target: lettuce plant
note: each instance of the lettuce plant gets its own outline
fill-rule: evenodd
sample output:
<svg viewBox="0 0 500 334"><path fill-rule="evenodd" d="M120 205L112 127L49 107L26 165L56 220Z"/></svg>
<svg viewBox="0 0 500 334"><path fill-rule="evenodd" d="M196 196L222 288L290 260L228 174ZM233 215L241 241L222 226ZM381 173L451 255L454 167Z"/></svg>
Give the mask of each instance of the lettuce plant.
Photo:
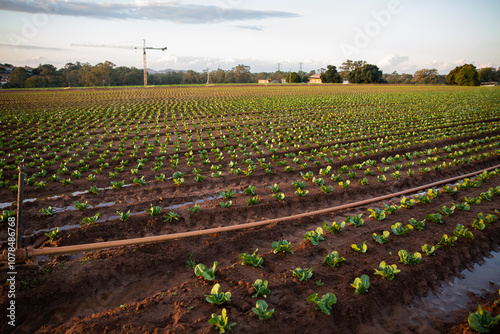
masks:
<svg viewBox="0 0 500 334"><path fill-rule="evenodd" d="M385 214L384 210L378 209L378 208L376 209L368 209L371 213L369 216L369 218L372 218L378 221L381 221L386 218L386 214Z"/></svg>
<svg viewBox="0 0 500 334"><path fill-rule="evenodd" d="M129 212L124 213L126 212L118 212L117 210L117 214L118 213L120 217L119 219L124 222L128 220L130 215L130 210L127 211Z"/></svg>
<svg viewBox="0 0 500 334"><path fill-rule="evenodd" d="M270 186L269 187L273 193L274 193L278 192L279 188L279 186L276 182L274 185Z"/></svg>
<svg viewBox="0 0 500 334"><path fill-rule="evenodd" d="M353 283L351 283L351 286L355 288L355 294L358 295L362 293L368 292L369 285L370 285L369 281L369 277L365 274L364 274L360 277L356 277Z"/></svg>
<svg viewBox="0 0 500 334"><path fill-rule="evenodd" d="M400 260L399 262L402 263L406 264L413 265L417 264L421 262L422 257L420 253L416 252L412 255L407 252L407 251L403 249L398 252L398 253Z"/></svg>
<svg viewBox="0 0 500 334"><path fill-rule="evenodd" d="M431 246L427 244L423 244L425 245L421 246L423 253L428 256L432 255L436 255L435 251L438 249L434 246Z"/></svg>
<svg viewBox="0 0 500 334"><path fill-rule="evenodd" d="M219 284L215 284L212 289L210 295L205 295L206 297L207 302L212 303L210 304L220 305L226 302L229 302L231 298L231 293L229 292L223 293L225 292L221 292L221 288Z"/></svg>
<svg viewBox="0 0 500 334"><path fill-rule="evenodd" d="M309 231L304 235L303 239L308 240L310 241L312 245L318 245L320 241L324 240L323 236L323 229L320 227L319 227L314 231Z"/></svg>
<svg viewBox="0 0 500 334"><path fill-rule="evenodd" d="M249 197L247 200L247 205L255 205L259 203L260 202L260 198L257 196L252 196L254 197Z"/></svg>
<svg viewBox="0 0 500 334"><path fill-rule="evenodd" d="M471 232L461 224L457 224L456 228L454 229L453 234L458 237L462 237L467 238L474 239L473 233Z"/></svg>
<svg viewBox="0 0 500 334"><path fill-rule="evenodd" d="M306 280L312 277L313 273L312 272L313 268L311 267L310 269L306 268L304 269L300 268L296 268L292 270L293 276L298 278L301 281Z"/></svg>
<svg viewBox="0 0 500 334"><path fill-rule="evenodd" d="M44 234L48 237L49 237L49 241L51 242L56 238L61 237L58 235L59 229L57 226L55 229L47 233Z"/></svg>
<svg viewBox="0 0 500 334"><path fill-rule="evenodd" d="M308 302L315 303L316 305L316 310L320 310L324 313L330 316L330 312L333 304L336 304L337 300L336 296L332 293L327 293L323 295L321 299L319 299L318 295L319 294L315 293L310 295L307 299Z"/></svg>
<svg viewBox="0 0 500 334"><path fill-rule="evenodd" d="M204 278L206 280L211 281L215 279L216 268L219 262L215 261L212 267L213 268L208 269L204 264L200 263L194 268L194 272L196 276L200 276Z"/></svg>
<svg viewBox="0 0 500 334"><path fill-rule="evenodd" d="M212 314L211 317L208 322L210 322L208 323L215 326L215 328L219 330L219 333L226 333L226 331L231 330L231 327L236 325L236 322L229 323L229 320L227 316L227 312L225 308L221 311L221 315L218 315L215 313Z"/></svg>
<svg viewBox="0 0 500 334"><path fill-rule="evenodd" d="M256 192L256 186L253 186L252 185L248 186L248 187L244 189L244 193L248 195L254 195L256 194L255 190Z"/></svg>
<svg viewBox="0 0 500 334"><path fill-rule="evenodd" d="M223 199L227 199L231 198L235 196L235 191L229 188L225 191L221 191L220 194L221 195Z"/></svg>
<svg viewBox="0 0 500 334"><path fill-rule="evenodd" d="M344 222L338 223L334 221L330 227L328 224L329 223L323 222L322 227L324 230L328 232L333 234L337 232L341 232L344 227L345 227L346 223Z"/></svg>
<svg viewBox="0 0 500 334"><path fill-rule="evenodd" d="M259 249L256 249L253 254L243 253L238 256L243 259L242 264L243 265L249 265L254 267L258 267L262 268L262 265L264 261L264 259L257 254L258 250Z"/></svg>
<svg viewBox="0 0 500 334"><path fill-rule="evenodd" d="M384 206L384 211L388 214L392 214L396 212L399 208L397 205L389 205L385 203L383 204Z"/></svg>
<svg viewBox="0 0 500 334"><path fill-rule="evenodd" d="M391 225L391 228L394 234L400 236L406 236L408 231L409 231L413 230L413 226L410 224L409 224L405 227L403 227L403 224L399 222L395 223L397 224Z"/></svg>
<svg viewBox="0 0 500 334"><path fill-rule="evenodd" d="M500 315L493 317L490 312L482 310L481 306L478 306L478 310L474 313L470 313L468 317L468 323L471 329L478 332L483 333L488 333L495 326L500 322Z"/></svg>
<svg viewBox="0 0 500 334"><path fill-rule="evenodd" d="M338 252L337 251L333 251L330 253L324 258L323 263L328 265L333 268L339 266L341 262L345 261L345 258L339 256Z"/></svg>
<svg viewBox="0 0 500 334"><path fill-rule="evenodd" d="M228 208L232 205L232 201L228 201L226 202L221 202L220 205L222 208Z"/></svg>
<svg viewBox="0 0 500 334"><path fill-rule="evenodd" d="M440 211L443 215L447 216L451 216L454 212L456 207L453 205L449 208L445 206L444 205Z"/></svg>
<svg viewBox="0 0 500 334"><path fill-rule="evenodd" d="M409 220L409 224L414 228L421 231L425 226L425 219L421 221L417 221L416 219L412 218Z"/></svg>
<svg viewBox="0 0 500 334"><path fill-rule="evenodd" d="M382 235L378 235L375 233L373 233L373 237L376 242L380 244L382 244L386 243L390 234L390 232L388 231L383 231Z"/></svg>
<svg viewBox="0 0 500 334"><path fill-rule="evenodd" d="M256 292L252 297L255 298L261 296L262 296L267 299L267 295L271 292L270 291L268 287L268 281L262 281L261 279L257 279L253 284L253 286Z"/></svg>
<svg viewBox="0 0 500 334"><path fill-rule="evenodd" d="M93 216L89 217L85 217L82 219L82 223L88 225L96 223L99 217L100 213L97 213Z"/></svg>
<svg viewBox="0 0 500 334"><path fill-rule="evenodd" d="M43 208L38 211L40 212L47 216L53 216L54 214L53 209L50 205L48 208Z"/></svg>
<svg viewBox="0 0 500 334"><path fill-rule="evenodd" d="M367 241L366 240L362 243L364 244L351 244L351 248L356 251L362 253L366 253L368 246L366 244Z"/></svg>
<svg viewBox="0 0 500 334"><path fill-rule="evenodd" d="M200 205L196 204L191 208L188 208L188 211L193 214L198 212L200 208Z"/></svg>
<svg viewBox="0 0 500 334"><path fill-rule="evenodd" d="M274 313L275 309L269 309L268 304L263 300L258 300L256 303L256 307L251 310L262 320L267 320L271 318Z"/></svg>
<svg viewBox="0 0 500 334"><path fill-rule="evenodd" d="M171 211L163 216L164 220L164 222L172 222L174 220L179 220L180 216L180 215L176 213Z"/></svg>
<svg viewBox="0 0 500 334"><path fill-rule="evenodd" d="M150 204L150 209L147 209L146 211L150 216L154 216L160 214L162 209L161 208L160 206L153 206L153 204Z"/></svg>
<svg viewBox="0 0 500 334"><path fill-rule="evenodd" d="M82 203L77 202L79 201L74 201L73 204L75 208L75 209L80 210L84 210L88 207L88 203L87 201Z"/></svg>
<svg viewBox="0 0 500 334"><path fill-rule="evenodd" d="M293 254L294 253L291 249L291 243L290 243L286 240L281 240L277 241L273 241L272 243L272 246L274 250L273 253L276 254L280 252L284 253L289 252Z"/></svg>
<svg viewBox="0 0 500 334"><path fill-rule="evenodd" d="M454 243L457 239L457 236L448 237L448 235L446 234L444 234L441 239L437 246L439 248L446 246L452 247L453 245L454 247Z"/></svg>
<svg viewBox="0 0 500 334"><path fill-rule="evenodd" d="M358 214L360 215L350 216L348 216L345 221L347 223L352 225L356 227L362 226L364 224L364 220L361 218L362 214Z"/></svg>
<svg viewBox="0 0 500 334"><path fill-rule="evenodd" d="M393 280L396 274L397 274L402 270L398 270L396 264L391 265L387 265L383 260L379 265L379 270L375 268L375 275L379 275L388 280Z"/></svg>
<svg viewBox="0 0 500 334"><path fill-rule="evenodd" d="M443 222L441 214L437 213L431 213L426 216L426 220L428 220L434 223L438 223L442 224L445 222Z"/></svg>
<svg viewBox="0 0 500 334"><path fill-rule="evenodd" d="M416 203L417 202L413 199L409 199L405 197L403 197L400 201L401 208L402 207L409 209L412 208Z"/></svg>

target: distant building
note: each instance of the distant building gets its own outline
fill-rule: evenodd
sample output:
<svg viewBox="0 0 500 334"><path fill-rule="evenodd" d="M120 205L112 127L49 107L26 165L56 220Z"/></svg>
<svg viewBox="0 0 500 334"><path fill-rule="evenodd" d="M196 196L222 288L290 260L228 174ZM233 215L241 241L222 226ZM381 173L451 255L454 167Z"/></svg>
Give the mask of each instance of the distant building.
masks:
<svg viewBox="0 0 500 334"><path fill-rule="evenodd" d="M270 79L259 79L258 82L260 84L268 84L272 82L272 80Z"/></svg>
<svg viewBox="0 0 500 334"><path fill-rule="evenodd" d="M9 81L9 76L11 76L7 73L3 73L1 74L0 75L0 83L2 86L8 83Z"/></svg>
<svg viewBox="0 0 500 334"><path fill-rule="evenodd" d="M309 83L314 84L321 84L322 82L321 78L321 74L315 74L309 77Z"/></svg>
<svg viewBox="0 0 500 334"><path fill-rule="evenodd" d="M498 86L498 82L484 82L480 84L480 85L484 87L493 86Z"/></svg>

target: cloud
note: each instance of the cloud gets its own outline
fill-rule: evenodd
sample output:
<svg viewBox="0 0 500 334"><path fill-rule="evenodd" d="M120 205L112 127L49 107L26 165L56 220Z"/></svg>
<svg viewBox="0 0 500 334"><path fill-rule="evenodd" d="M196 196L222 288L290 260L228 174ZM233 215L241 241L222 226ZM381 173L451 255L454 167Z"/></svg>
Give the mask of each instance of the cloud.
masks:
<svg viewBox="0 0 500 334"><path fill-rule="evenodd" d="M258 31L262 31L263 29L263 27L262 26L246 25L236 25L238 26L234 26L241 29L253 30Z"/></svg>
<svg viewBox="0 0 500 334"><path fill-rule="evenodd" d="M44 46L26 45L16 45L4 44L0 44L0 47L17 48L29 49L40 50L51 50L58 51L63 50L62 48L48 47Z"/></svg>
<svg viewBox="0 0 500 334"><path fill-rule="evenodd" d="M133 3L99 2L88 2L68 0L64 1L58 0L34 0L30 1L20 0L0 0L0 10L14 11L35 14L49 14L106 19L127 19L150 20L169 21L177 23L193 24L214 23L233 21L260 20L274 18L291 18L301 16L292 12L278 11L252 10L209 5L187 4L182 4L176 1L141 1Z"/></svg>
<svg viewBox="0 0 500 334"><path fill-rule="evenodd" d="M395 67L409 60L409 57L407 56L392 55L388 55L386 56L380 60L379 65L382 67L388 67L390 66Z"/></svg>

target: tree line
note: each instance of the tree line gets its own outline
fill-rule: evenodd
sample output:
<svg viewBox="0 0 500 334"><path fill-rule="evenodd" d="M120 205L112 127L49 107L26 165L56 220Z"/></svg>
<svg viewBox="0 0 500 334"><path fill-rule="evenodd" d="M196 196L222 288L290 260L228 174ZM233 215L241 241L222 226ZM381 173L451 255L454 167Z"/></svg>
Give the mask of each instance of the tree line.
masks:
<svg viewBox="0 0 500 334"><path fill-rule="evenodd" d="M92 65L85 63L68 63L63 67L59 69L50 64L41 64L36 68L28 72L22 67L15 67L9 74L9 82L2 88L31 88L64 87L120 86L143 85L143 70L132 67L118 66L109 61ZM322 83L377 83L400 84L441 84L464 85L478 85L482 82L500 82L500 68L496 69L489 67L477 70L474 65L468 64L458 66L446 75L440 75L436 69L424 69L417 71L413 74L399 74L395 72L385 75L377 66L362 60L347 60L338 68L333 65L329 65L325 68L318 69ZM279 82L284 79L289 83L305 83L317 71L282 72L284 71L252 73L249 66L240 64L229 70L217 70L197 72L192 70L182 71L176 71L172 70L165 73L148 73L148 85L161 85L243 83L256 83L259 79L275 80ZM0 64L0 73L7 73L9 68L13 68L12 64Z"/></svg>

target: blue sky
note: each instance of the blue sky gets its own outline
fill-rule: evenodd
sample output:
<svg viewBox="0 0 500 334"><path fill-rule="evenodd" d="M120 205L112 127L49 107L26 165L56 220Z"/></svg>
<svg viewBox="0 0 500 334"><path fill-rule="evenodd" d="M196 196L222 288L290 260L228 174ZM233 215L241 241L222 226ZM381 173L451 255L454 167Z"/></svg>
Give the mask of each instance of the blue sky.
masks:
<svg viewBox="0 0 500 334"><path fill-rule="evenodd" d="M73 0L0 0L0 62L33 66L50 63L59 68L70 62L82 61L94 64L108 60L119 66L142 67L142 51L71 46L72 43L85 43L141 46L143 38L152 47L169 47L166 51L148 51L148 68L159 70L170 68L178 70L229 69L241 63L250 66L252 72L275 71L280 63L281 69L297 71L301 63L304 71L317 70L330 64L338 66L347 59L362 60L378 65L384 72L412 73L423 68L436 68L443 75L458 65L470 62L478 67L500 67L500 1L496 0L289 0L107 0L95 1Z"/></svg>

